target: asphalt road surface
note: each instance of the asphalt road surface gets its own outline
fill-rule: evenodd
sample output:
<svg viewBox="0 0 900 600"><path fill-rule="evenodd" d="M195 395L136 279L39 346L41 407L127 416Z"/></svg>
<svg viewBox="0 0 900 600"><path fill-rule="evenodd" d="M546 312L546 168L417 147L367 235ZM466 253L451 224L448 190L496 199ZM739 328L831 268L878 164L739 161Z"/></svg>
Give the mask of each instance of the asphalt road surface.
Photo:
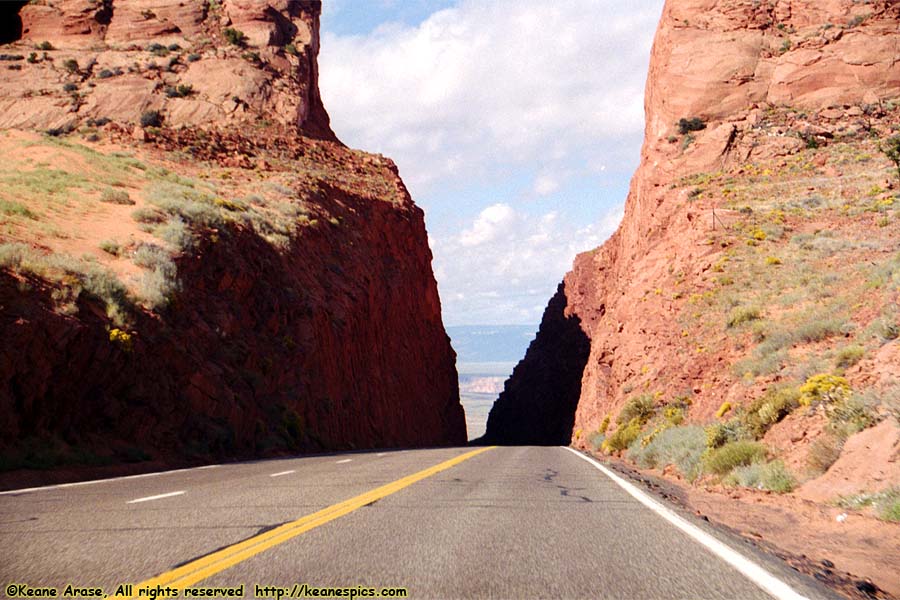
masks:
<svg viewBox="0 0 900 600"><path fill-rule="evenodd" d="M357 453L239 463L0 494L0 586L7 597L53 588L61 598L66 586L98 587L111 597L137 596L144 586L156 597L185 597L185 587L207 593L243 592L245 597L317 597L307 586L378 593L389 587L405 587L409 598L533 598L672 599L836 598L831 592L772 558L754 552L747 544L628 488L574 451L557 447L504 447L483 449L461 448Z"/></svg>

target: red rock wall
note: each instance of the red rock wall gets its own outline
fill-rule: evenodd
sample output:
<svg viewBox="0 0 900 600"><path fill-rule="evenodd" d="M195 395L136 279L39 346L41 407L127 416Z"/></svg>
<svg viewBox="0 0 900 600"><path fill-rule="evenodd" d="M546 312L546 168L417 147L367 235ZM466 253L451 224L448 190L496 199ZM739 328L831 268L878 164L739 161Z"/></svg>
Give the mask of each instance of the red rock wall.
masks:
<svg viewBox="0 0 900 600"><path fill-rule="evenodd" d="M614 417L631 390L623 390L624 382L642 378L672 381L682 390L701 392L716 400L691 409L695 418L707 418L731 391L722 383L722 357L700 355L685 347L677 322L678 306L653 293L661 279L681 271L689 279L703 271L719 250L704 243L710 232L709 215L690 208L682 190L671 185L685 175L724 168L727 164L796 150L799 138L784 136L760 140L748 135L767 106L790 106L810 111L836 110L900 97L900 4L890 1L859 3L848 0L785 0L754 2L735 0L667 0L653 45L645 98L646 127L640 165L633 178L620 228L602 247L577 257L573 269L564 278L565 306L562 313L580 324L580 334L589 338L591 349L581 377L580 396L573 416L571 403L550 384L520 392L533 356L565 344L551 335L539 334L513 376L487 434L500 443L519 439L502 433L514 428L535 428L552 406L573 424L572 433L595 431L607 413ZM708 125L686 151L666 139L677 132L679 118L701 117ZM534 397L542 398L540 410L535 409Z"/></svg>
<svg viewBox="0 0 900 600"><path fill-rule="evenodd" d="M226 1L212 5L205 0L104 0L96 3L83 0L64 0L20 6L6 2L4 21L14 22L19 39L8 49L27 56L44 42L51 42L51 50L38 50L34 61L17 63L15 70L5 70L0 85L0 128L42 129L79 126L89 119L107 118L117 122L137 123L144 112L156 110L163 114L166 125L218 127L228 124L265 120L294 125L307 136L335 140L318 89L317 63L321 2L317 0L252 0ZM246 41L241 47L228 42L224 32L230 28L244 33ZM166 88L191 85L193 92L185 97L167 97ZM178 46L179 50L150 52L151 45ZM77 97L63 90L63 82L78 85ZM80 68L74 73L65 69L65 61L75 60ZM107 77L97 77L103 70L114 74Z"/></svg>
<svg viewBox="0 0 900 600"><path fill-rule="evenodd" d="M58 315L41 281L30 281L31 292L11 275L0 272L0 427L3 445L55 436L74 446L125 452L135 446L155 458L176 459L188 456L251 456L279 450L312 450L459 444L466 443L464 416L458 397L455 357L442 325L439 300L431 269L422 212L409 199L402 205L362 199L331 189L320 200L342 223L304 230L287 253L279 253L252 232L242 229L223 230L217 241L207 239L195 255L178 260L182 290L162 315L140 314L131 348L110 341L103 308L81 301L77 317Z"/></svg>

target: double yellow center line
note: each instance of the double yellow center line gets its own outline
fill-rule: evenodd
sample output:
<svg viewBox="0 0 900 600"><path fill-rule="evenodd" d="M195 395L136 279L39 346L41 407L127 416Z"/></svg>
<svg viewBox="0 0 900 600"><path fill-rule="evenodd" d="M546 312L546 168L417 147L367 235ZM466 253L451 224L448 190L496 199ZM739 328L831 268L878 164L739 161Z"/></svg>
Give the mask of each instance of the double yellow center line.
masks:
<svg viewBox="0 0 900 600"><path fill-rule="evenodd" d="M138 584L133 588L136 599L140 589L161 586L182 589L193 585L209 577L279 544L354 511L366 505L395 493L415 483L448 469L492 448L484 447L466 453L385 485L359 495L220 550Z"/></svg>

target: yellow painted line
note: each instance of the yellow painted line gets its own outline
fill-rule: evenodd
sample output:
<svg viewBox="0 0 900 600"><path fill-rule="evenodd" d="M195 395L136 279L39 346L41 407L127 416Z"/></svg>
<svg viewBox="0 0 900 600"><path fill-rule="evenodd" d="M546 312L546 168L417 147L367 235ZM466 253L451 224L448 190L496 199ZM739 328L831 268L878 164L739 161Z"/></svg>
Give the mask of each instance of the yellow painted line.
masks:
<svg viewBox="0 0 900 600"><path fill-rule="evenodd" d="M356 510L375 501L395 493L413 484L459 464L494 447L494 446L477 449L466 453L331 506L238 543L220 550L138 584L134 588L133 598L137 598L140 590L144 588L169 587L180 589L186 588L268 549Z"/></svg>

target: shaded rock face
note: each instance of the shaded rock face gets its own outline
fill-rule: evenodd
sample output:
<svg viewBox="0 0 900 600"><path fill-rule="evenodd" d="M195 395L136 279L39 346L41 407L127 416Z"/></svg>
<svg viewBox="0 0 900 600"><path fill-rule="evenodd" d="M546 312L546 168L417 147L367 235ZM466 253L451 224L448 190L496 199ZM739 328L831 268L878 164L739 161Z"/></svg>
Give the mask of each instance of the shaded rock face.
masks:
<svg viewBox="0 0 900 600"><path fill-rule="evenodd" d="M42 129L79 126L91 118L138 123L145 112L160 111L167 126L217 126L265 119L296 126L303 134L324 139L335 139L319 94L316 59L319 48L320 1L282 0L271 2L256 0L213 4L199 0L150 0L90 2L86 0L63 0L54 3L8 4L4 10L11 14L4 34L14 51L35 56L5 73L0 84L0 127ZM188 94L172 93L181 86L191 86ZM65 83L77 90L64 90Z"/></svg>
<svg viewBox="0 0 900 600"><path fill-rule="evenodd" d="M752 161L790 156L805 146L796 133L762 130L759 125L769 111L790 111L794 132L819 132L830 136L852 118L874 107L878 111L900 95L900 5L888 0L863 4L847 0L809 1L667 0L653 45L645 98L646 127L640 166L633 177L620 229L600 248L578 256L564 280L564 313L581 322L576 336L587 335L591 352L583 366L573 432L595 432L607 414L613 417L629 395L652 391L651 382L667 381L663 394L697 394L691 413L697 420L710 419L723 400L737 400L747 389L733 380L722 357L702 353L684 342L691 337L678 324L679 305L660 295L659 282L678 273L685 285L702 281L723 250L708 244L714 222L709 212L690 205L687 191L675 185L684 176L725 169ZM558 432L551 434L540 425L552 405L553 418L568 421L572 400L552 380L533 373L539 358L568 343L550 336L539 336L515 371L497 405L505 420L533 430L520 432L521 438L558 444ZM706 126L684 144L676 122L696 117ZM632 388L630 382L647 379L647 387ZM574 443L584 445L585 437L571 436ZM552 307L561 300L558 294L549 302ZM558 313L548 309L544 321Z"/></svg>
<svg viewBox="0 0 900 600"><path fill-rule="evenodd" d="M127 347L111 342L103 309L82 300L75 318L55 313L50 291L34 279L26 286L12 275L0 272L0 336L4 339L0 363L0 424L5 442L56 437L75 447L110 447L119 454L134 446L156 458L187 456L253 456L275 449L306 450L465 444L464 416L458 397L454 355L441 323L440 304L430 266L422 212L410 202L400 206L353 197L339 190L325 190L319 202L341 218L341 226L307 232L283 255L247 230L223 231L218 241L206 240L195 255L178 260L182 290L162 316L140 315L133 328L134 339Z"/></svg>
<svg viewBox="0 0 900 600"><path fill-rule="evenodd" d="M489 414L485 436L480 440L486 443L510 445L552 445L567 444L571 437L577 404L581 393L582 373L590 351L590 342L582 329L579 317L567 312L568 301L565 284L561 284L545 310L540 329L525 358L516 368Z"/></svg>

